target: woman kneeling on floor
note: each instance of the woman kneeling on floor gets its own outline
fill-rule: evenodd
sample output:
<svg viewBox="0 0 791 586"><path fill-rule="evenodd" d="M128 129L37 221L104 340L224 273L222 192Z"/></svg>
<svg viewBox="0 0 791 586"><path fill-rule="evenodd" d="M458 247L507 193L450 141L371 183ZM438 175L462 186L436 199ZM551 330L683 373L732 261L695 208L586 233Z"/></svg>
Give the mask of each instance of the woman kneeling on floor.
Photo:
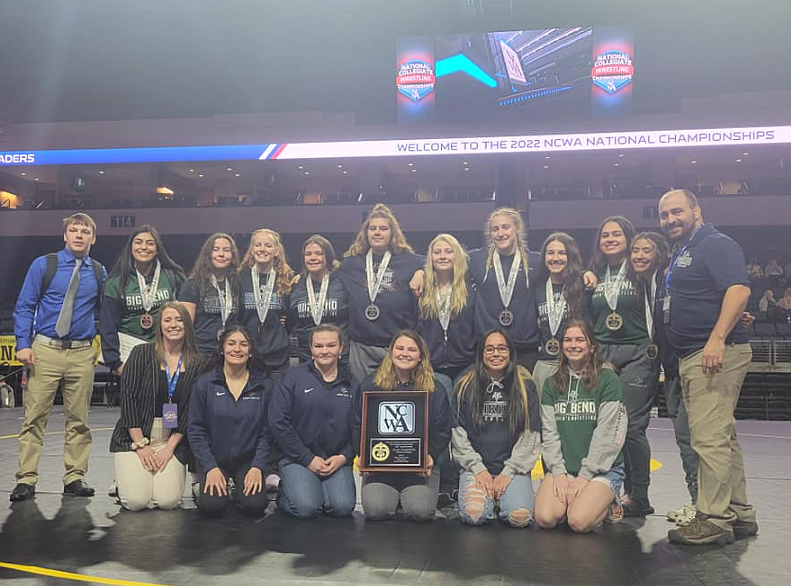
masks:
<svg viewBox="0 0 791 586"><path fill-rule="evenodd" d="M526 527L532 519L533 497L531 471L538 458L540 445L540 416L538 395L528 371L516 363L515 346L503 330L494 330L484 337L478 348L474 368L462 377L458 384L456 413L457 417L452 436L453 457L462 468L459 484L459 509L461 521L473 525L480 525L497 517L495 509L499 509L499 518L515 527Z"/></svg>
<svg viewBox="0 0 791 586"><path fill-rule="evenodd" d="M160 308L154 342L135 346L127 359L121 380L121 415L111 438L110 450L114 455L119 500L125 508L136 511L146 508L175 509L179 504L184 490L188 447L184 437L187 432L189 398L193 384L208 366L208 360L200 357L195 344L191 320L184 305L174 302L167 302Z"/></svg>
<svg viewBox="0 0 791 586"><path fill-rule="evenodd" d="M542 416L543 436L542 455L547 472L536 496L535 514L538 526L549 529L566 520L574 532L589 532L604 520L608 513L617 510L617 497L625 476L622 451L627 427L627 416L619 378L608 365L603 365L599 349L589 325L583 321L571 320L562 337L562 352L558 373L545 381L542 393ZM610 520L618 520L613 513Z"/></svg>
<svg viewBox="0 0 791 586"><path fill-rule="evenodd" d="M395 515L399 502L404 513L413 520L424 521L432 520L435 514L439 487L439 471L433 466L442 451L447 448L450 438L450 412L447 392L434 375L425 343L418 334L410 330L400 330L392 340L386 355L376 373L363 379L351 418L352 435L356 449L360 449L362 414L362 391L409 391L416 390L429 392L428 420L428 474L415 474L407 472L383 472L367 473L363 475L361 494L365 517L372 520L383 520Z"/></svg>
<svg viewBox="0 0 791 586"><path fill-rule="evenodd" d="M356 489L352 470L353 452L349 423L349 418L358 390L357 381L352 381L348 369L339 367L339 360L344 348L342 330L334 324L322 324L312 329L310 336L311 360L288 369L274 391L269 411L269 424L275 444L284 455L279 462L279 474L282 480L278 497L278 507L289 515L300 518L314 517L321 513L337 517L349 516L356 506Z"/></svg>
<svg viewBox="0 0 791 586"><path fill-rule="evenodd" d="M268 503L263 484L263 474L270 452L266 421L266 410L271 381L249 366L254 357L254 345L249 332L243 326L233 326L224 330L219 341L218 368L200 378L194 387L190 407L189 440L198 464L200 489L197 504L200 511L209 516L220 516L230 502L229 479L234 479L234 502L249 516L262 516Z"/></svg>

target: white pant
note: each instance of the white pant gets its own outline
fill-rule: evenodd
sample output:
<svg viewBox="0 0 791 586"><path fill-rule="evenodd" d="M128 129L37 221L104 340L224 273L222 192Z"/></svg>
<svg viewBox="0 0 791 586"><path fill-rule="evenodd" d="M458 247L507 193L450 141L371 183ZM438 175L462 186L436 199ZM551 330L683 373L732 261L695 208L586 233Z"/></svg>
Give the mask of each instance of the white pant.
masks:
<svg viewBox="0 0 791 586"><path fill-rule="evenodd" d="M163 470L157 473L152 473L144 469L139 457L134 451L114 453L115 471L119 499L125 508L136 511L146 508L174 509L178 507L184 490L186 474L186 467L173 456ZM163 428L161 418L155 418L150 439L152 449L157 452L164 448L171 431Z"/></svg>

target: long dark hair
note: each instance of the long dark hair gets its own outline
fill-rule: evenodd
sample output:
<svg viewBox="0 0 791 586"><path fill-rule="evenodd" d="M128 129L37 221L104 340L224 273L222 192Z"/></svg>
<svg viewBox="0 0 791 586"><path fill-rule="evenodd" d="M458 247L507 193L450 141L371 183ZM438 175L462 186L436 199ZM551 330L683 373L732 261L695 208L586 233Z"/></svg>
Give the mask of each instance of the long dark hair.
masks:
<svg viewBox="0 0 791 586"><path fill-rule="evenodd" d="M232 334L237 332L242 334L248 342L249 352L249 357L246 365L248 370L254 369L258 359L255 346L255 342L247 328L241 325L232 325L225 329L219 339L217 347L215 351L214 358L215 365L221 369L224 365L224 345L228 337Z"/></svg>
<svg viewBox="0 0 791 586"><path fill-rule="evenodd" d="M485 366L483 358L487 340L494 334L499 334L504 338L509 349L509 361L501 381L506 399L506 418L511 440L516 441L521 433L530 426L526 382L530 380L530 374L518 365L515 345L509 335L503 330L498 328L488 331L477 343L475 365L459 380L457 388L457 409L461 408L463 401L468 398L473 425L477 430L484 426L483 405L487 388L491 381L491 377Z"/></svg>
<svg viewBox="0 0 791 586"><path fill-rule="evenodd" d="M607 258L601 250L601 243L600 245L601 234L605 225L611 222L618 224L622 230L626 239L625 262L626 260L626 275L632 284L636 284L636 278L635 273L629 261L629 257L633 240L636 232L633 224L628 218L618 215L614 215L606 218L602 221L597 231L593 244L593 253L589 267L597 276L607 267L608 263Z"/></svg>
<svg viewBox="0 0 791 586"><path fill-rule="evenodd" d="M199 289L199 306L201 306L211 286L211 279L214 269L211 259L212 251L215 241L222 238L228 240L231 246L232 258L225 278L229 288L226 288L226 295L231 294L235 300L239 291L238 271L240 260L238 248L233 238L229 234L217 232L208 237L201 248L190 275L198 281Z"/></svg>
<svg viewBox="0 0 791 586"><path fill-rule="evenodd" d="M546 251L549 244L558 241L566 248L567 265L562 274L563 284L563 293L568 305L569 315L572 319L580 319L582 314L583 264L581 252L574 238L565 232L554 232L545 239L541 249L541 261L537 269L536 286L543 286L550 277L546 264Z"/></svg>
<svg viewBox="0 0 791 586"><path fill-rule="evenodd" d="M560 338L562 347L565 335L568 330L575 327L580 329L587 340L589 347L592 351L588 361L584 365L578 373L586 389L593 389L598 382L603 366L603 361L600 347L594 336L592 328L586 320L569 320ZM569 362L561 348L558 371L553 376L553 383L557 392L564 392L568 387L570 378L569 369Z"/></svg>
<svg viewBox="0 0 791 586"><path fill-rule="evenodd" d="M664 236L655 232L646 231L635 235L632 241L632 246L639 240L644 239L650 241L654 247L654 259L653 266L645 273L650 277L655 271L662 272L669 266L669 246Z"/></svg>
<svg viewBox="0 0 791 586"><path fill-rule="evenodd" d="M139 227L133 231L119 255L111 271L110 276L119 276L119 295L124 299L129 276L135 266L132 251L132 246L135 238L143 233L150 233L155 241L156 245L156 257L159 261L162 270L169 271L173 280L177 279L182 281L186 278L184 269L169 256L166 250L160 234L154 226L145 224ZM177 283L173 281L172 285L176 287Z"/></svg>

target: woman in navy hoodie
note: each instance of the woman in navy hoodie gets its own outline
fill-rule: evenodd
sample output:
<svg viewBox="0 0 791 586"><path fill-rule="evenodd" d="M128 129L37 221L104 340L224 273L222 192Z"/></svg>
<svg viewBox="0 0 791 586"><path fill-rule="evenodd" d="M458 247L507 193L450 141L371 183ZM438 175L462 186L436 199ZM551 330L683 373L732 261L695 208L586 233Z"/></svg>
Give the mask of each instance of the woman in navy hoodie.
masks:
<svg viewBox="0 0 791 586"><path fill-rule="evenodd" d="M432 370L425 342L418 334L410 330L401 330L393 338L383 362L374 375L368 376L362 381L351 419L352 434L355 449L360 450L362 415L362 392L374 390L428 391L429 395L428 452L428 474L392 473L369 473L364 475L362 482L362 505L366 517L373 520L381 520L393 516L400 503L405 514L414 520L427 521L433 519L437 503L440 475L434 464L442 451L446 448L450 439L450 412L447 392L436 378Z"/></svg>
<svg viewBox="0 0 791 586"><path fill-rule="evenodd" d="M263 474L270 452L266 423L266 401L272 383L256 371L250 370L249 365L254 356L254 343L248 331L242 326L235 325L224 330L219 342L218 368L200 378L193 389L190 403L188 437L199 468L200 488L197 504L200 511L209 516L220 516L229 503L228 479L233 478L235 489L235 501L246 514L261 517L267 505L267 497L263 485Z"/></svg>
<svg viewBox="0 0 791 586"><path fill-rule="evenodd" d="M332 516L349 516L356 504L356 492L352 469L354 454L348 420L359 387L344 370L339 368L339 360L344 347L342 330L334 324L324 324L314 327L310 336L311 360L289 369L279 383L272 397L269 412L269 423L273 439L283 456L278 464L281 481L278 503L279 508L288 514L300 518L314 517L322 512Z"/></svg>

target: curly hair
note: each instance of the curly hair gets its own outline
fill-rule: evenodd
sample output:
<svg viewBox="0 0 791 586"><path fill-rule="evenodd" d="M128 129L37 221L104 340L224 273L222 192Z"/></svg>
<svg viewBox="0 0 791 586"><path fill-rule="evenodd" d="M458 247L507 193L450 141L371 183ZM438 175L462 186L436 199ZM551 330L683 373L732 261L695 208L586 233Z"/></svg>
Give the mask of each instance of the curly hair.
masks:
<svg viewBox="0 0 791 586"><path fill-rule="evenodd" d="M420 354L420 361L414 372L414 381L415 389L430 392L435 391L434 373L430 361L428 349L422 337L412 330L405 329L397 332L390 342L387 353L381 364L375 372L374 383L382 389L391 390L395 389L398 381L392 357L396 340L405 336L417 344Z"/></svg>
<svg viewBox="0 0 791 586"><path fill-rule="evenodd" d="M491 224L493 219L497 216L505 216L514 223L517 233L517 248L520 253L522 266L527 276L529 265L527 234L526 227L519 211L513 208L507 207L500 207L491 212L487 218L484 230L484 236L488 252L485 269L487 277L492 264L496 246L491 236Z"/></svg>
<svg viewBox="0 0 791 586"><path fill-rule="evenodd" d="M388 223L391 229L391 239L389 245L390 252L393 254L399 254L405 252L414 252L403 233L397 219L391 210L384 204L378 203L374 207L365 220L353 242L344 254L344 257L359 256L365 254L370 247L367 234L370 223L372 219L379 218L385 219Z"/></svg>
<svg viewBox="0 0 791 586"><path fill-rule="evenodd" d="M453 249L454 255L452 289L450 304L450 314L452 318L459 315L466 305L468 295L466 283L468 264L468 256L456 238L449 234L441 233L434 238L429 245L427 258L424 271L425 271L424 289L420 297L419 304L421 319L428 319L437 318L439 314L438 304L435 293L438 287L436 274L433 267L432 256L433 247L440 241L445 241Z"/></svg>
<svg viewBox="0 0 791 586"><path fill-rule="evenodd" d="M226 289L226 294L230 293L235 300L239 291L239 283L237 270L239 266L239 252L234 240L229 234L217 232L209 236L202 246L189 277L198 280L199 290L199 297L198 306L202 305L207 294L212 287L211 278L214 273L211 257L215 241L219 239L225 239L229 241L232 255L229 269L226 275L226 281L230 289Z"/></svg>
<svg viewBox="0 0 791 586"><path fill-rule="evenodd" d="M648 271L645 271L645 276L640 278L649 278L657 271L663 271L669 264L669 246L664 236L655 232L646 231L635 235L632 240L632 247L639 240L647 240L652 243L654 249L654 253L651 265Z"/></svg>
<svg viewBox="0 0 791 586"><path fill-rule="evenodd" d="M280 237L278 233L270 229L264 228L254 231L251 235L250 244L241 262L239 270L240 272L251 267L256 264L253 251L255 238L259 235L267 235L273 239L275 251L272 267L274 269L276 277L276 293L282 297L288 295L291 289L291 284L294 272L288 264L284 248Z"/></svg>

